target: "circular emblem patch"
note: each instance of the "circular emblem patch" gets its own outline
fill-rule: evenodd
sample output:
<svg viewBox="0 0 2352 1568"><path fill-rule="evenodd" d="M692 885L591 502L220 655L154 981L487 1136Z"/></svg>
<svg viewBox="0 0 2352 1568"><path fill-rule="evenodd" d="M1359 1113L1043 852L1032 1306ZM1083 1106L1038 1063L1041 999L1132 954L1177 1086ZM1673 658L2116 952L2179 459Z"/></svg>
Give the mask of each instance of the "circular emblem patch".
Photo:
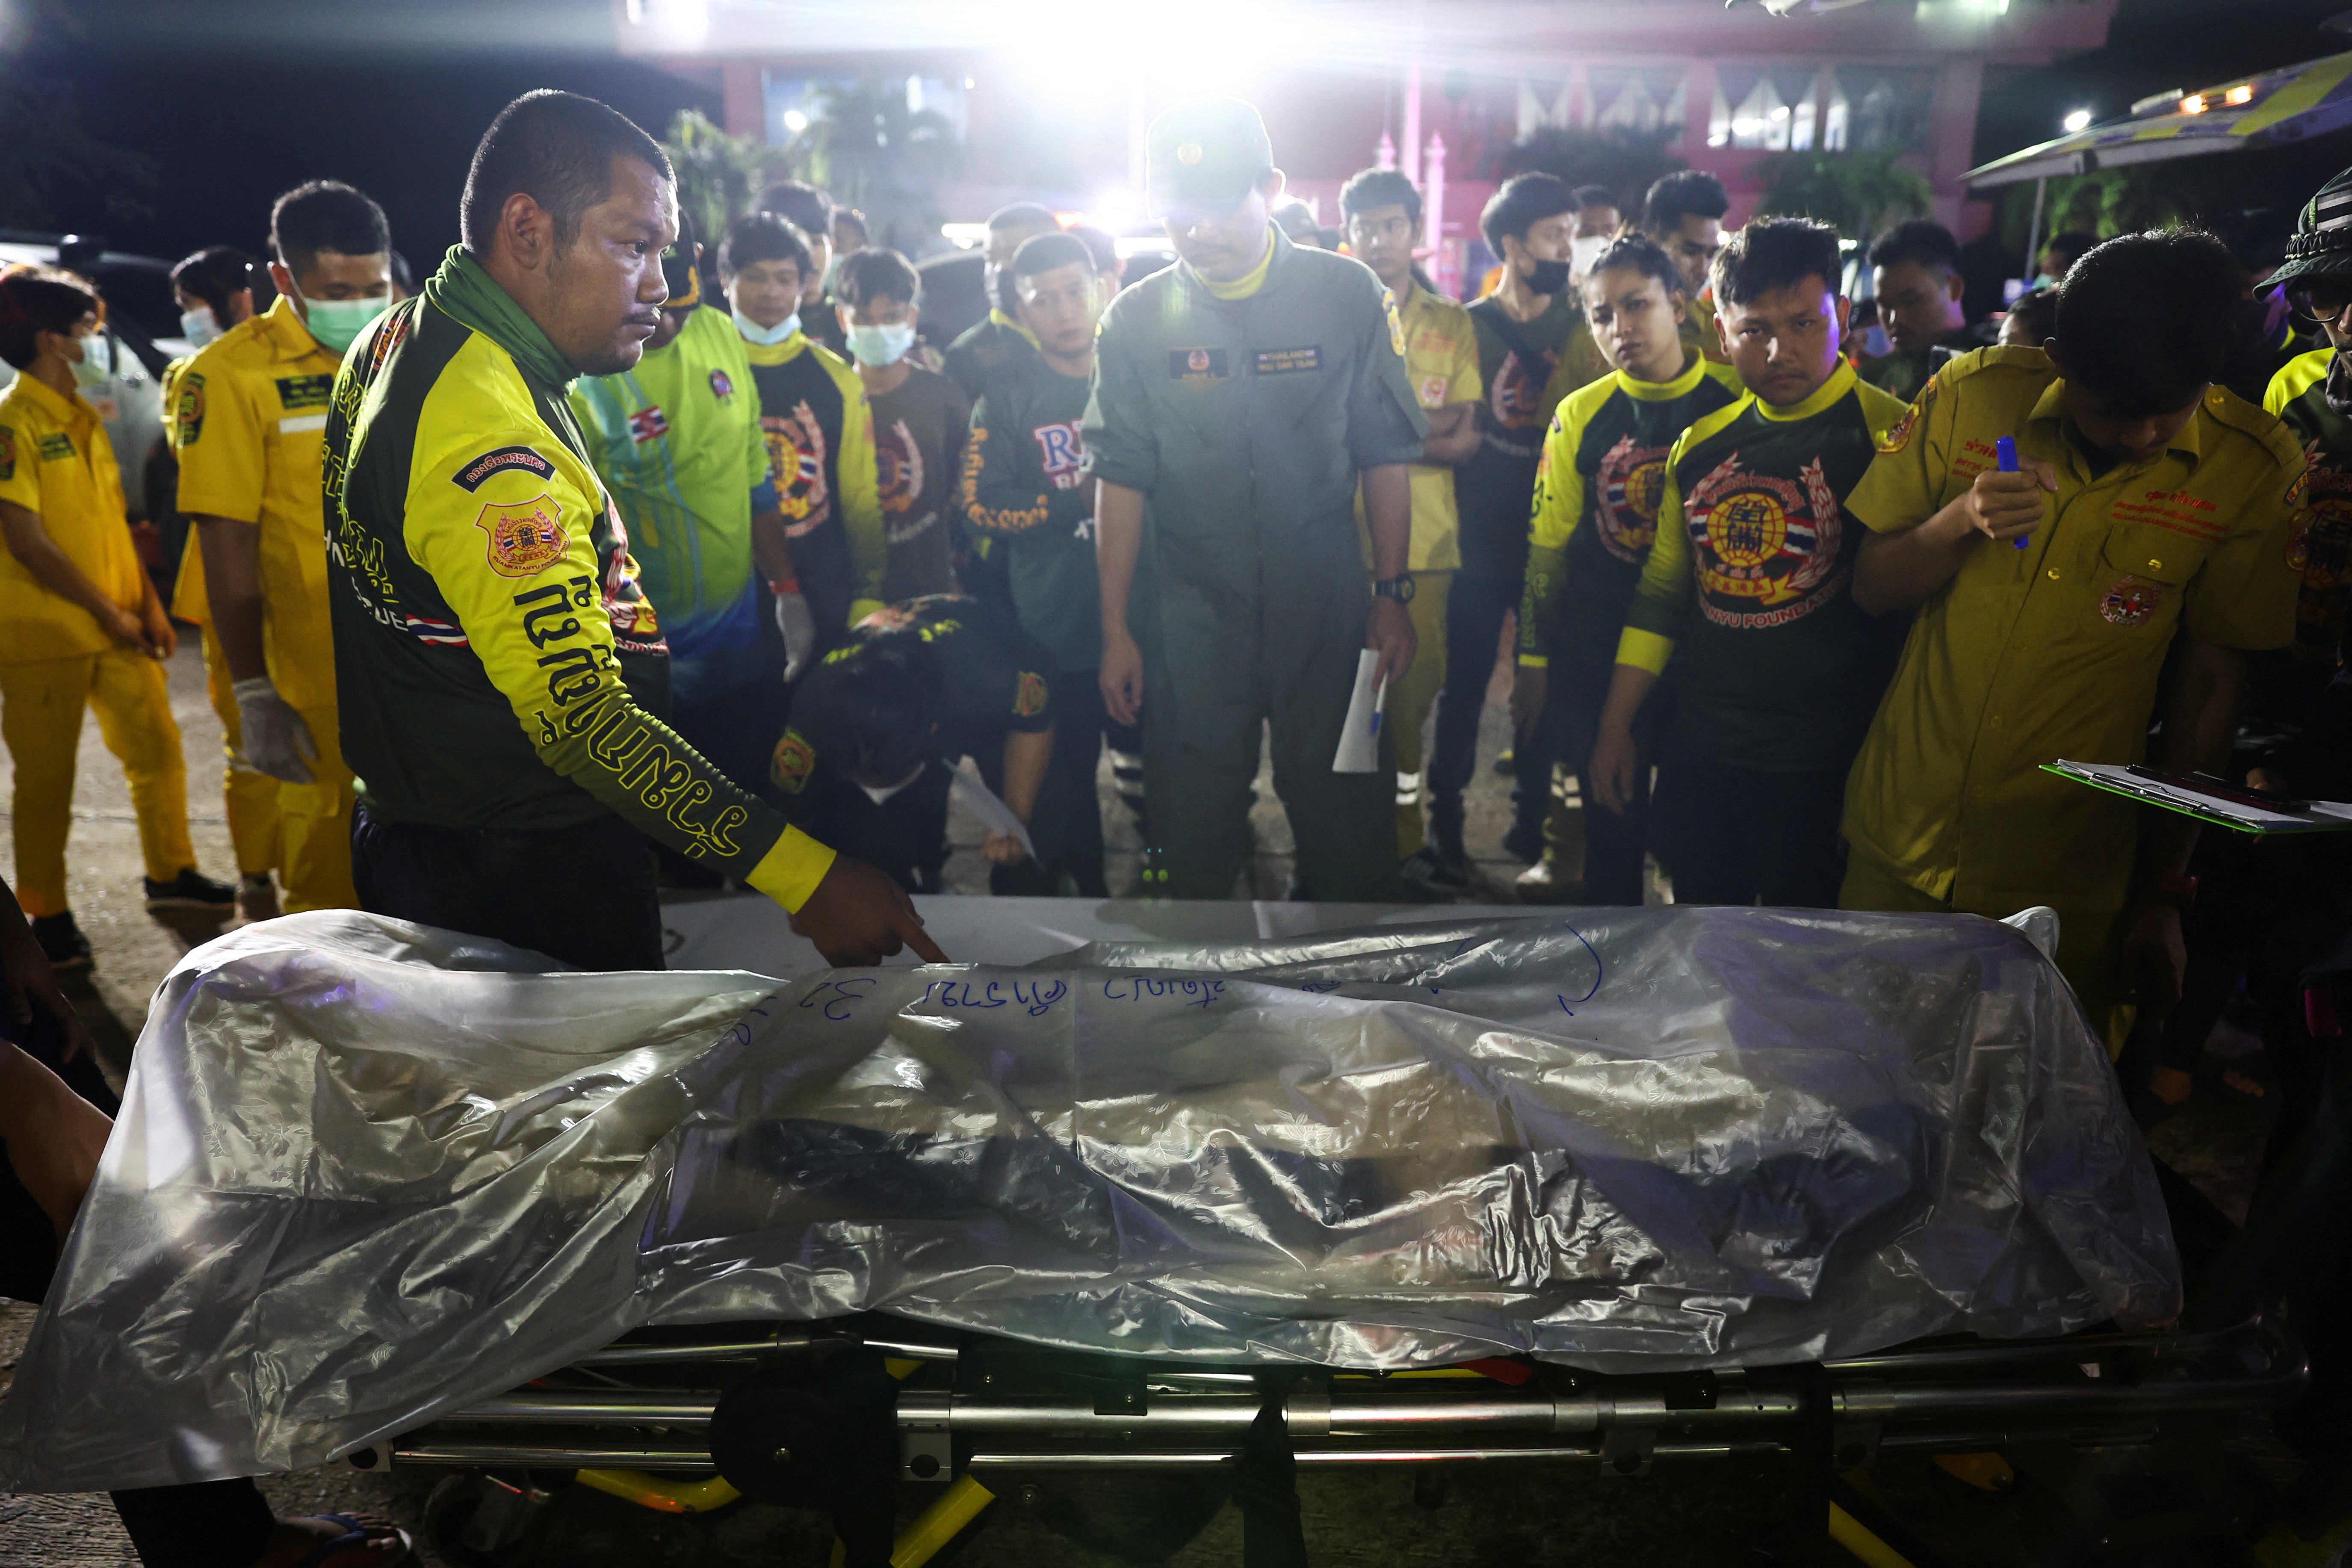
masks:
<svg viewBox="0 0 2352 1568"><path fill-rule="evenodd" d="M1020 675L1016 693L1015 714L1024 718L1034 717L1044 710L1046 705L1048 689L1042 676L1034 672L1024 671Z"/></svg>
<svg viewBox="0 0 2352 1568"><path fill-rule="evenodd" d="M1195 374L1202 374L1210 369L1212 363L1211 355L1205 348L1197 347L1191 350L1187 358L1188 370Z"/></svg>
<svg viewBox="0 0 2352 1568"><path fill-rule="evenodd" d="M1787 512L1778 498L1763 490L1743 489L1723 498L1709 513L1706 525L1706 541L1720 565L1737 570L1758 567L1779 555L1787 538Z"/></svg>
<svg viewBox="0 0 2352 1568"><path fill-rule="evenodd" d="M730 395L734 389L730 379L723 369L712 369L709 378L709 385L715 396L724 399Z"/></svg>
<svg viewBox="0 0 2352 1568"><path fill-rule="evenodd" d="M1178 163L1189 167L1198 165L1203 158L1203 149L1198 142L1188 142L1179 145L1174 153Z"/></svg>
<svg viewBox="0 0 2352 1568"><path fill-rule="evenodd" d="M772 757L771 778L776 786L790 793L800 794L814 766L815 756L813 747L796 730L788 729L777 742Z"/></svg>
<svg viewBox="0 0 2352 1568"><path fill-rule="evenodd" d="M1441 374L1433 374L1423 378L1419 388L1419 399L1423 408L1433 409L1443 406L1448 387L1448 378Z"/></svg>
<svg viewBox="0 0 2352 1568"><path fill-rule="evenodd" d="M2099 606L2100 616L2111 624L2129 628L2145 625L2153 618L2159 605L2162 592L2161 586L2127 576L2116 582L2102 598Z"/></svg>
<svg viewBox="0 0 2352 1568"><path fill-rule="evenodd" d="M1638 447L1629 435L1621 437L1601 458L1594 481L1599 501L1596 512L1600 541L1612 555L1629 563L1641 563L1652 544L1666 479L1666 447Z"/></svg>

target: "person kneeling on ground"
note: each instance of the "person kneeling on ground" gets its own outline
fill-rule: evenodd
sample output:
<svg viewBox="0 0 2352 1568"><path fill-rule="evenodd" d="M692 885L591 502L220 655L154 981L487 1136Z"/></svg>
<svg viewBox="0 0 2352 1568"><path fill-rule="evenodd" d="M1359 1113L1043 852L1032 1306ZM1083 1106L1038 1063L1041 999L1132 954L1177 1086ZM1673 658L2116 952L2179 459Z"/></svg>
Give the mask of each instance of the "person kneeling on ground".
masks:
<svg viewBox="0 0 2352 1568"><path fill-rule="evenodd" d="M940 892L949 791L959 757L972 755L987 783L1025 828L1031 819L1052 752L1054 729L1048 656L1003 610L978 598L943 594L886 607L852 627L849 642L829 653L796 694L793 724L777 742L771 766L772 795L789 820L846 854L879 867L913 892ZM1015 834L992 829L982 847L992 867L992 892L1050 894L1052 890Z"/></svg>

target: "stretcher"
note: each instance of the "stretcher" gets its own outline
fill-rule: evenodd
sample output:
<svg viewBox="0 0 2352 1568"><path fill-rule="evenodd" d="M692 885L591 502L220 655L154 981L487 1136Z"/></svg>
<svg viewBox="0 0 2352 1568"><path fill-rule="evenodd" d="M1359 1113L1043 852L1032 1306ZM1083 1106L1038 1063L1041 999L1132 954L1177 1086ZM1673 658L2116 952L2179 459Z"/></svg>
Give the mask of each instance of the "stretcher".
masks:
<svg viewBox="0 0 2352 1568"><path fill-rule="evenodd" d="M454 1561L520 1561L534 1498L570 1479L678 1513L750 1497L830 1510L850 1568L919 1561L1006 1488L1067 1489L1136 1471L1231 1492L1266 1564L1298 1560L1293 1477L1325 1467L1548 1464L1627 1474L1709 1458L1782 1462L1791 1541L1844 1531L1870 1561L1922 1560L1850 1479L1886 1451L1927 1451L1974 1475L2013 1464L2115 1535L2114 1488L2147 1494L2132 1528L2197 1540L2246 1514L2218 1456L2301 1385L2301 1354L2271 1325L2180 1334L2180 1276L2162 1195L2100 1047L2053 964L2048 921L1748 910L1574 910L1321 929L1260 908L1245 930L1102 929L1013 953L1023 965L577 975L492 942L341 911L245 927L188 954L156 994L111 1139L0 1416L0 1483L28 1490L119 1489L353 1461L451 1468L437 1515ZM894 1545L902 1489L941 1493ZM975 920L1006 921L1010 901L963 900Z"/></svg>
<svg viewBox="0 0 2352 1568"><path fill-rule="evenodd" d="M2046 1342L1930 1343L1821 1363L1717 1372L1598 1374L1514 1357L1389 1375L1244 1363L1215 1365L1084 1355L870 1315L816 1325L741 1325L630 1337L550 1375L352 1456L354 1465L447 1469L425 1522L445 1558L486 1568L524 1556L539 1509L566 1479L666 1513L708 1513L743 1499L820 1507L842 1521L890 1520L898 1488L924 1504L887 1549L894 1568L913 1568L971 1529L997 1499L1126 1473L1214 1477L1218 1494L1244 1469L1404 1467L1423 1487L1453 1467L1513 1464L1621 1477L1734 1458L1782 1462L1791 1515L1764 1530L1780 1561L1818 1562L1826 1542L1873 1566L1942 1562L1874 1500L1864 1475L1885 1453L1928 1453L1958 1478L1991 1489L2028 1472L2069 1512L2053 1521L2054 1561L2141 1562L2151 1546L2219 1555L2257 1532L2260 1499L2231 1473L2231 1453L2305 1385L2304 1357L2285 1330L2259 1319L2217 1332L2086 1333ZM882 1438L861 1457L844 1439L864 1422Z"/></svg>

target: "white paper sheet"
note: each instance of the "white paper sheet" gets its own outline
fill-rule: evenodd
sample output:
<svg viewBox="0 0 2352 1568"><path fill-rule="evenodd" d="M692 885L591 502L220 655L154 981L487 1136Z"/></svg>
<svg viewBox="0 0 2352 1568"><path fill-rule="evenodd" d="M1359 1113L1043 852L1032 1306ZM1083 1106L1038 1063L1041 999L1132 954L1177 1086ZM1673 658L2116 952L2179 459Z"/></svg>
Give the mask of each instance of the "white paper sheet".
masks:
<svg viewBox="0 0 2352 1568"><path fill-rule="evenodd" d="M1037 856L1027 827L997 795L991 791L978 774L968 757L951 771L951 787L961 800L964 807L990 831L1013 835L1034 860Z"/></svg>
<svg viewBox="0 0 2352 1568"><path fill-rule="evenodd" d="M1339 773L1369 773L1377 771L1381 710L1385 693L1385 682L1374 682L1380 657L1376 649L1361 650L1356 681L1332 768Z"/></svg>

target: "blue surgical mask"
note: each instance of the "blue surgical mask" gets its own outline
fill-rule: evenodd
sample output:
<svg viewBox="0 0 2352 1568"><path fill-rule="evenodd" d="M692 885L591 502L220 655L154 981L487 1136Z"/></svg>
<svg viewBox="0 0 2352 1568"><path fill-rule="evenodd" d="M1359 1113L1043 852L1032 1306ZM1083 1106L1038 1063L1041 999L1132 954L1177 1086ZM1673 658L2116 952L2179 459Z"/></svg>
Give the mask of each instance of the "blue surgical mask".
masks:
<svg viewBox="0 0 2352 1568"><path fill-rule="evenodd" d="M82 356L72 364L73 378L79 387L92 387L107 382L112 374L112 344L110 337L102 331L78 339Z"/></svg>
<svg viewBox="0 0 2352 1568"><path fill-rule="evenodd" d="M297 289L294 296L302 305L306 323L313 338L326 350L340 355L346 352L358 336L391 306L387 296L344 300L309 300Z"/></svg>
<svg viewBox="0 0 2352 1568"><path fill-rule="evenodd" d="M862 363L877 369L896 363L913 347L916 338L916 328L910 321L871 325L852 325L845 328L846 345L854 357Z"/></svg>
<svg viewBox="0 0 2352 1568"><path fill-rule="evenodd" d="M735 310L732 316L740 332L749 343L761 346L772 346L784 342L801 330L801 318L796 310L772 327L761 327L742 313L740 310Z"/></svg>
<svg viewBox="0 0 2352 1568"><path fill-rule="evenodd" d="M223 335L213 310L208 306L201 306L183 312L180 319L183 334L194 349L201 350Z"/></svg>

